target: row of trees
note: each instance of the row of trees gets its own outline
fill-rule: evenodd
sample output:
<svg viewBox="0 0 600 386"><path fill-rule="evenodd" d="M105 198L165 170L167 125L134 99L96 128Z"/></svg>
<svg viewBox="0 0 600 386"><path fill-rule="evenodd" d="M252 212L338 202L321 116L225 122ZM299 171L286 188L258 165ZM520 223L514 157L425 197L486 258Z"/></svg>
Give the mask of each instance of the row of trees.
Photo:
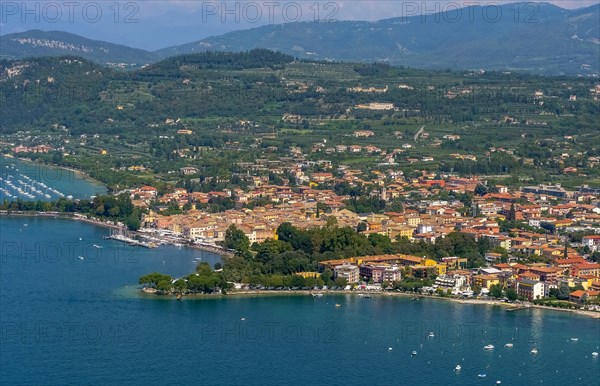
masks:
<svg viewBox="0 0 600 386"><path fill-rule="evenodd" d="M492 248L487 239L476 240L472 234L453 232L432 244L424 242L413 243L406 238L398 238L395 243L387 236L376 234L366 236L349 227L338 227L334 218L329 217L326 225L320 228L299 229L288 223L281 224L276 231L276 237L251 245L249 240L242 231L233 225L227 230L223 244L227 248L237 251L235 256L227 260L224 269L224 273L229 281L250 282L252 278L274 275L290 276L300 272L313 272L318 270L319 261L369 255L390 254L406 254L418 256L426 256L438 260L447 256L457 256L467 258L469 268L485 265L483 255ZM324 284L331 284L331 278L321 276Z"/></svg>
<svg viewBox="0 0 600 386"><path fill-rule="evenodd" d="M518 299L518 295L516 291L512 288L508 288L504 289L502 286L498 285L492 285L489 290L490 290L489 295L494 298L498 299L504 297L505 297L510 301L514 301Z"/></svg>
<svg viewBox="0 0 600 386"><path fill-rule="evenodd" d="M171 276L156 272L140 277L138 282L145 288L153 288L160 294L169 294L173 293L180 294L208 294L218 292L225 293L231 286L224 278L221 272L213 271L208 263L203 262L198 264L195 272L185 277L176 280Z"/></svg>
<svg viewBox="0 0 600 386"><path fill-rule="evenodd" d="M61 198L55 201L26 201L19 199L15 201L4 200L0 206L0 210L13 211L37 212L42 211L47 212L78 213L100 218L124 223L131 230L136 230L140 228L142 211L140 208L134 207L128 195L124 194L117 196L104 195L95 197L93 200L72 200Z"/></svg>

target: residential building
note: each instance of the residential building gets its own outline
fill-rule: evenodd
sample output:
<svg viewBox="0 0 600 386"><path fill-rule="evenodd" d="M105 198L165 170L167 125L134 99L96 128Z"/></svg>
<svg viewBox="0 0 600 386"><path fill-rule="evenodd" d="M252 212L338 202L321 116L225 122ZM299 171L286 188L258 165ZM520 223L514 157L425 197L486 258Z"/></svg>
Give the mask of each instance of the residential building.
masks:
<svg viewBox="0 0 600 386"><path fill-rule="evenodd" d="M530 301L544 297L544 284L539 281L523 279L517 282L517 291L518 295L524 297Z"/></svg>
<svg viewBox="0 0 600 386"><path fill-rule="evenodd" d="M583 236L582 240L582 244L590 249L591 252L595 252L600 251L600 235L591 235L589 236Z"/></svg>
<svg viewBox="0 0 600 386"><path fill-rule="evenodd" d="M397 266L391 266L386 268L385 268L383 272L383 282L390 283L388 282L400 281L401 279L401 271L399 267Z"/></svg>
<svg viewBox="0 0 600 386"><path fill-rule="evenodd" d="M357 266L349 264L342 264L334 268L334 279L341 278L345 278L348 283L357 283L360 278L359 273L359 269Z"/></svg>

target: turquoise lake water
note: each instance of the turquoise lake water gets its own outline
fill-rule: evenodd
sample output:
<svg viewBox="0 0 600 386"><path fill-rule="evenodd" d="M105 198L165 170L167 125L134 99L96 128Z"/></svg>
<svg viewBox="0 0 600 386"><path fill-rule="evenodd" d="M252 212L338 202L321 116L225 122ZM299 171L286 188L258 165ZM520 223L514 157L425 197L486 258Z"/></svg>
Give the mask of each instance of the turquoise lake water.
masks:
<svg viewBox="0 0 600 386"><path fill-rule="evenodd" d="M463 304L427 299L416 301L403 297L375 297L365 299L350 295L337 295L314 299L309 296L290 296L165 300L153 299L139 295L136 288L138 276L155 271L178 276L192 272L197 261L217 262L219 256L194 250L163 247L155 249L135 248L101 238L110 231L92 225L63 219L0 217L0 311L1 333L0 356L0 384L52 385L233 384L239 385L302 384L331 385L494 385L498 379L505 385L598 385L600 378L600 358L590 356L600 345L600 320L556 311L532 310L508 312L499 307ZM489 343L496 347L490 352L482 348ZM536 356L529 352L534 346L539 350ZM512 348L503 347L508 342L514 343ZM462 371L454 371L457 364L461 365Z"/></svg>
<svg viewBox="0 0 600 386"><path fill-rule="evenodd" d="M82 178L73 171L10 158L0 157L0 202L6 199L14 201L18 199L26 201L52 201L62 197L71 196L76 199L89 199L89 197L107 193L104 185Z"/></svg>

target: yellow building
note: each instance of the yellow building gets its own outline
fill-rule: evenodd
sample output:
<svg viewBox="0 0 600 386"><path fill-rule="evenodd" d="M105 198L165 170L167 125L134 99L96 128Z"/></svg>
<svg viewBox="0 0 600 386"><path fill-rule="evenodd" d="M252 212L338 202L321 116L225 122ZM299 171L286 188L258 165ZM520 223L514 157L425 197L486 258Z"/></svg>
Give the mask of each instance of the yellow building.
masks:
<svg viewBox="0 0 600 386"><path fill-rule="evenodd" d="M413 239L414 228L405 226L400 226L398 227L389 227L387 230L387 235L393 240L395 240L397 236L409 238L407 239Z"/></svg>
<svg viewBox="0 0 600 386"><path fill-rule="evenodd" d="M498 246L499 246L507 250L511 250L512 246L512 243L510 238L506 237L500 237L498 240Z"/></svg>
<svg viewBox="0 0 600 386"><path fill-rule="evenodd" d="M422 219L420 217L416 216L412 217L407 217L406 220L408 225L414 227L415 227L421 223L422 221Z"/></svg>
<svg viewBox="0 0 600 386"><path fill-rule="evenodd" d="M447 271L447 266L444 264L439 264L435 261L431 259L424 259L421 264L410 267L414 276L419 277L428 277L432 273L436 275L445 275Z"/></svg>
<svg viewBox="0 0 600 386"><path fill-rule="evenodd" d="M301 276L305 278L316 278L320 276L320 273L318 272L299 272L295 275Z"/></svg>
<svg viewBox="0 0 600 386"><path fill-rule="evenodd" d="M436 273L436 275L442 275L446 274L447 270L447 265L445 264L439 264L435 261L431 259L425 259L424 263L422 265L429 268L434 268Z"/></svg>
<svg viewBox="0 0 600 386"><path fill-rule="evenodd" d="M474 286L478 286L482 288L486 288L490 290L491 286L500 284L500 281L496 276L492 275L477 275L472 278L472 282Z"/></svg>

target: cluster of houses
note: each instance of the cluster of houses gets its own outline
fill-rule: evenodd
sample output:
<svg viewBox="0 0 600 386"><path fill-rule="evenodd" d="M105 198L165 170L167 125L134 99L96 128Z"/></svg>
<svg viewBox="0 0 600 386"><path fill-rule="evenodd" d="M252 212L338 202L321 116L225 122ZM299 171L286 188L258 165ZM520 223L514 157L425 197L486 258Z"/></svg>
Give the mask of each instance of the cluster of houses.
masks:
<svg viewBox="0 0 600 386"><path fill-rule="evenodd" d="M15 146L12 150L15 154L24 153L47 153L53 150L53 148L47 145L41 144L42 145L30 146L25 146L21 145Z"/></svg>
<svg viewBox="0 0 600 386"><path fill-rule="evenodd" d="M446 273L447 267L447 263L439 263L431 259L421 258L414 256L400 254L392 255L363 256L345 259L323 261L319 263L320 272L329 269L334 273L334 279L342 278L346 279L347 283L353 284L358 283L362 280L375 283L390 283L402 280L402 272L405 267L409 267L414 276L422 277L426 277L431 274L442 275ZM467 259L459 259L465 264Z"/></svg>
<svg viewBox="0 0 600 386"><path fill-rule="evenodd" d="M557 185L526 186L514 191L502 185L488 186L489 193L474 194L479 186L487 184L484 179L477 177L462 178L447 174L423 172L420 177L407 178L400 173L374 171L368 180L361 171L345 168L332 172L329 163L323 162L318 172L307 172L299 166L296 176L303 186L271 185L268 180L256 178L248 189L229 189L211 192L189 192L181 188L160 196L154 187L146 186L129 191L135 205L146 206L153 200L192 208L179 215L166 215L151 210L143 217L145 227L169 230L196 242L215 243L224 239L227 228L233 223L254 243L275 237L278 226L285 221L301 229L324 226L333 217L339 226L349 226L367 235L378 234L390 237L393 241L404 238L413 242L421 241L433 243L453 232L459 231L487 241L491 249L485 256L486 267L466 270L466 259L454 256L437 261L423 257L398 255L368 256L322 262L322 269L330 268L336 277L343 277L350 283L370 282L383 283L401 280L403 272L420 277L437 276L435 286L457 294L471 294L473 288L482 288L483 294L494 285L511 288L524 298L532 300L548 296L552 288L559 288L562 282L584 289L572 292L572 300L582 302L597 295L600 285L600 265L585 258L600 249L600 202L598 189L584 187L571 191ZM387 201L404 199L403 207L384 213L356 213L344 208L350 197L337 195L334 191L322 187L344 182L353 185L371 186L371 196ZM214 213L194 208L198 204L207 204L219 198L233 200L235 209ZM443 191L471 194L470 206L457 199L438 199ZM566 246L563 234L580 230L584 235L579 243ZM524 226L513 229L501 229L501 220L512 220ZM518 258L531 257L543 263L522 264ZM268 163L257 162L247 166L271 167ZM261 199L261 206L243 206Z"/></svg>
<svg viewBox="0 0 600 386"><path fill-rule="evenodd" d="M521 298L531 301L549 296L551 289L558 289L563 283L570 287L582 286L580 290L571 291L569 300L581 303L600 294L600 264L590 262L580 257L571 257L555 260L548 264L501 263L486 267L466 269L467 259L458 257L448 257L439 262L426 258L399 254L397 255L366 256L345 259L324 261L320 262L320 270L330 269L336 278L344 278L348 284L357 284L362 282L383 283L391 283L402 280L402 272L406 272L412 276L423 278L436 274L435 283L431 288L423 288L431 291L439 289L457 296L473 296L476 288L480 289L482 295L488 294L492 286L497 285L504 289L513 289Z"/></svg>
<svg viewBox="0 0 600 386"><path fill-rule="evenodd" d="M433 242L457 230L471 234L477 239L486 238L493 247L500 247L508 252L554 258L563 254L561 238L555 233L527 231L522 229L500 232L499 220L512 219L536 228L545 227L563 231L578 230L600 233L590 225L600 222L600 207L593 193L567 191L558 186L524 187L518 192L509 193L507 187L497 186L497 192L474 197L470 208L457 200L430 200L427 196L443 190L455 192L473 192L482 181L477 178L439 177L434 179L425 177L407 181L401 179L385 184L385 175L380 176L382 183L373 194L386 201L420 195L420 200L407 202L401 212L373 213L354 213L344 208L349 196L339 196L331 189L320 189L318 185L343 180L353 184L374 183L362 180L348 169L341 178L327 172L312 173L308 186L293 187L263 184L259 181L249 189L228 189L210 192L189 192L182 188L160 196L154 187L145 186L130 192L135 205L146 206L155 199L165 204L174 203L183 208L187 205L193 209L179 216L167 216L151 212L144 219L147 226L167 229L187 235L220 241L225 230L232 224L239 224L251 241L261 242L272 236L281 222L289 222L300 229L324 225L329 217L335 217L339 225L357 228L360 223L365 234L378 233L392 238L405 237L413 241ZM197 204L207 204L218 198L234 200L237 209L214 213L194 209ZM582 247L587 247L591 253L599 250L598 237L591 235L583 238ZM259 199L270 203L249 209L242 207ZM498 257L491 254L486 257L489 263L495 263ZM319 210L317 203L328 211Z"/></svg>

